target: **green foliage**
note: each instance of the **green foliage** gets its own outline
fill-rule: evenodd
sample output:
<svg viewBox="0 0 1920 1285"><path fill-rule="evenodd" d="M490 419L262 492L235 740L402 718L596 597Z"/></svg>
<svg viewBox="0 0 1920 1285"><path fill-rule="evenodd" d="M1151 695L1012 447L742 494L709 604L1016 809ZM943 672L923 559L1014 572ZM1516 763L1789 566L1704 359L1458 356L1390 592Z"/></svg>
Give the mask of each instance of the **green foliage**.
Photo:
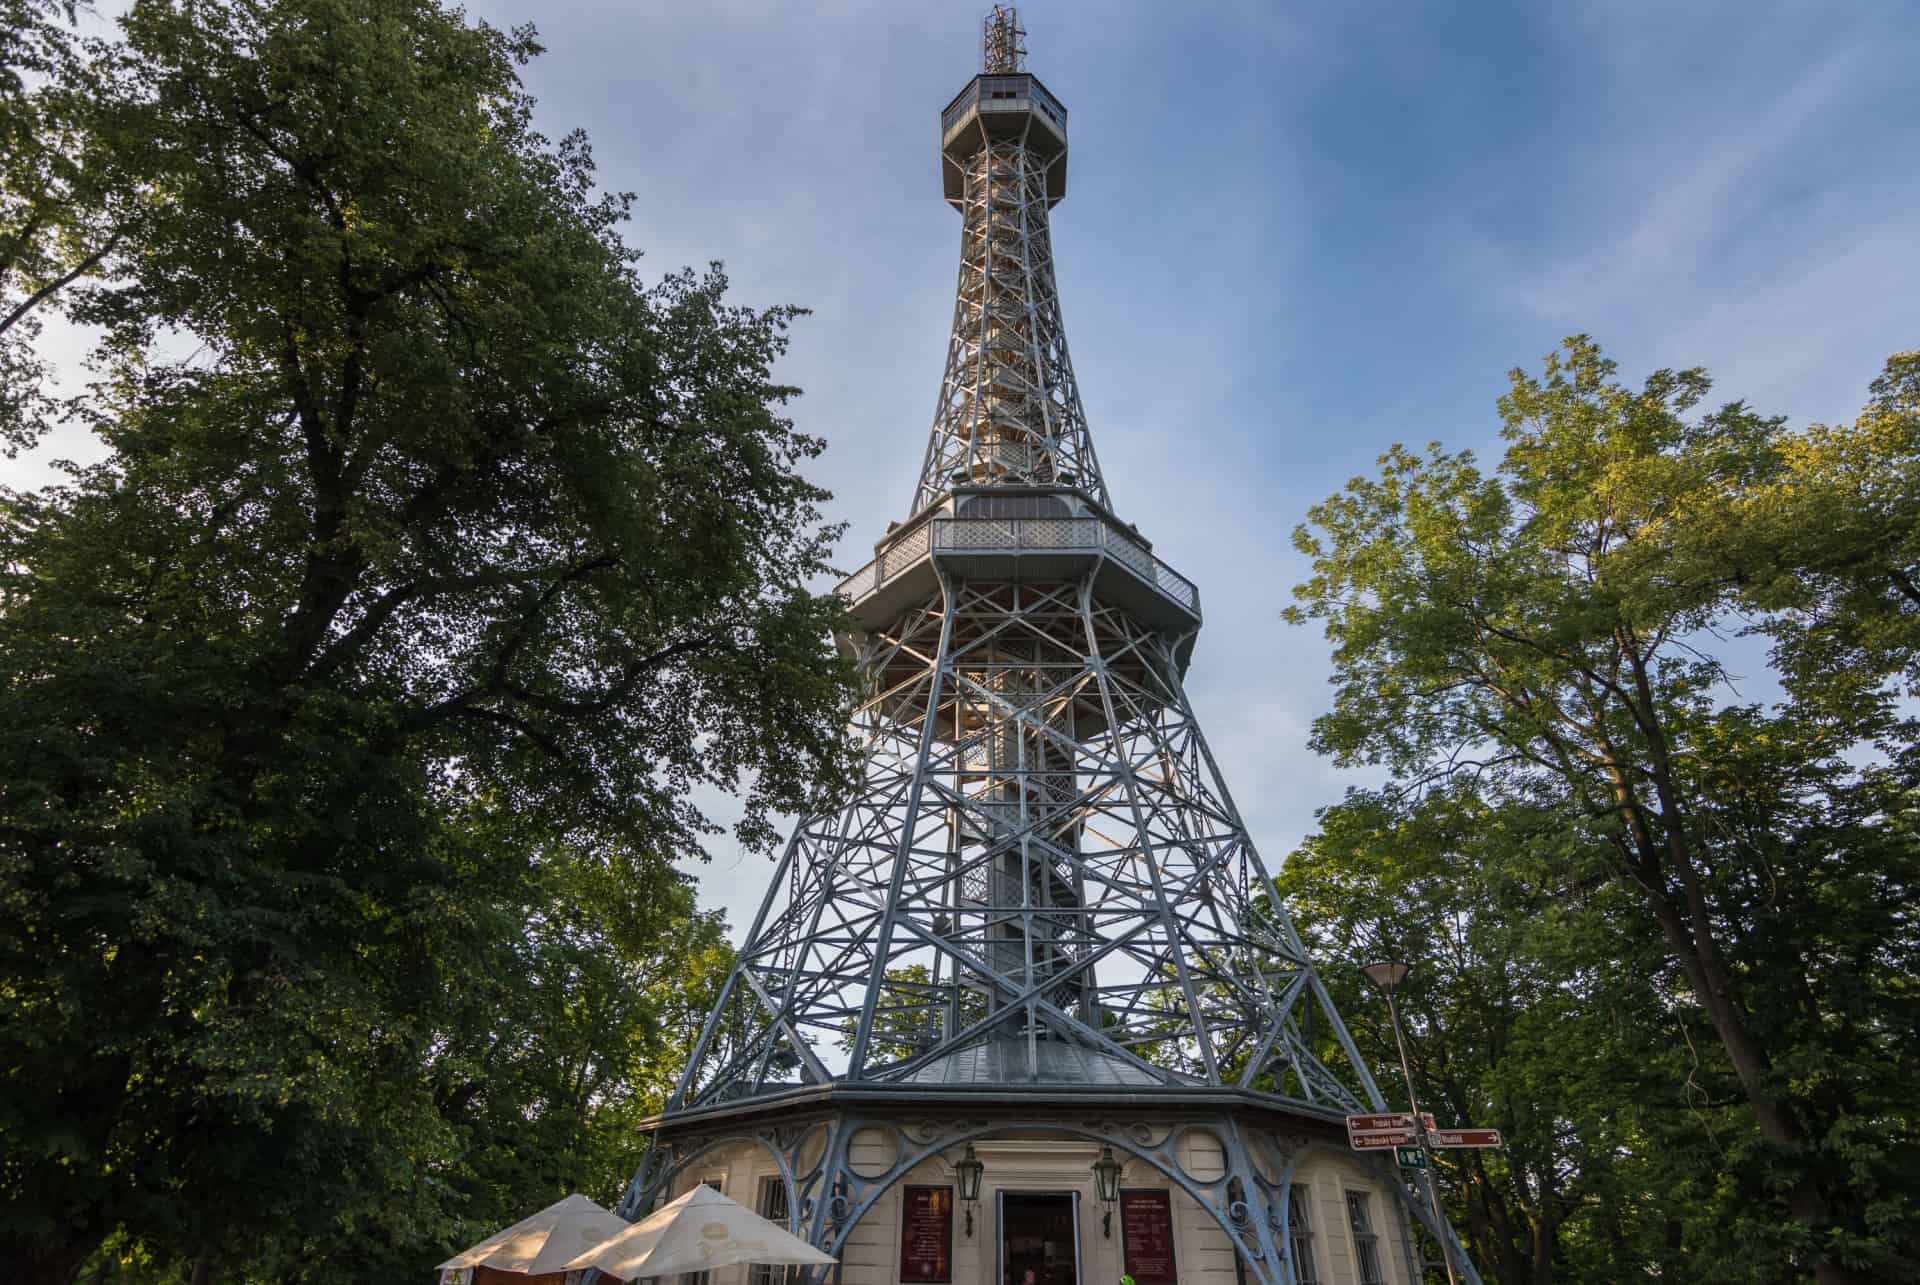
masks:
<svg viewBox="0 0 1920 1285"><path fill-rule="evenodd" d="M1503 1150L1445 1153L1435 1171L1471 1256L1489 1281L1533 1282L1543 1266L1555 1281L1606 1283L1642 1275L1702 1281L1724 1226L1741 1213L1702 1179L1754 1133L1710 1028L1686 999L1686 980L1636 923L1639 907L1630 890L1595 874L1604 864L1552 808L1518 799L1492 804L1464 784L1404 803L1384 794L1357 794L1324 812L1320 832L1290 858L1278 882L1311 949L1329 959L1407 958L1420 961L1399 995L1414 1080L1422 1105L1444 1121L1498 1127L1506 1137ZM1334 968L1325 978L1367 1061L1382 1073L1398 1066L1398 1054L1381 999L1352 969ZM1396 1071L1381 1082L1390 1099L1402 1098Z"/></svg>
<svg viewBox="0 0 1920 1285"><path fill-rule="evenodd" d="M1886 716L1891 692L1886 680L1896 677L1910 697L1920 690L1920 481L1920 351L1895 354L1872 385L1868 404L1852 426L1817 425L1780 443L1781 469L1771 484L1738 497L1734 522L1702 536L1706 554L1731 566L1753 606L1768 613L1759 628L1776 641L1775 661L1797 699L1858 720Z"/></svg>
<svg viewBox="0 0 1920 1285"><path fill-rule="evenodd" d="M1381 764L1393 775L1392 793L1330 811L1312 869L1378 884L1351 907L1317 894L1328 932L1386 897L1449 905L1465 916L1447 933L1429 928L1447 1020L1472 1026L1509 1004L1526 1010L1470 1047L1545 1051L1476 1056L1463 1085L1434 1084L1529 1127L1497 1082L1516 1073L1553 1113L1552 1149L1516 1153L1468 1220L1489 1255L1526 1280L1524 1261L1569 1257L1553 1238L1522 1252L1520 1220L1615 1250L1620 1273L1686 1258L1703 1279L1908 1280L1920 1240L1915 1116L1903 1085L1917 1057L1913 982L1920 946L1905 910L1916 890L1914 737L1891 685L1914 666L1913 616L1900 584L1915 571L1914 496L1920 489L1909 358L1896 358L1855 428L1796 433L1738 403L1696 414L1710 387L1702 371L1656 372L1638 392L1621 386L1595 345L1574 338L1537 378L1516 370L1501 405L1508 447L1497 476L1482 474L1469 454L1390 452L1380 472L1316 508L1296 539L1315 567L1291 619L1321 618L1335 647L1335 699L1313 742L1343 763ZM1744 627L1770 634L1789 699L1772 709L1732 702L1734 654L1723 636ZM1604 1192L1625 1157L1640 1168L1642 1224L1615 1236L1569 1221L1584 1204L1622 1211ZM1565 1051L1593 1013L1561 1008L1574 995L1611 1006L1603 1075L1576 1069ZM1612 1102L1606 1127L1581 1127L1583 1093ZM1500 822L1482 835L1460 824L1469 805ZM1834 542L1788 532L1828 520L1838 526ZM1539 968L1546 989L1529 994L1523 978ZM1650 1117L1683 1102L1694 1117Z"/></svg>
<svg viewBox="0 0 1920 1285"><path fill-rule="evenodd" d="M907 964L888 969L876 999L867 1060L874 1065L910 1058L937 1042L941 1035L948 1005L956 990L951 982L935 987L931 971L925 964ZM852 1051L859 1021L851 1016L845 1021L839 1043L843 1051Z"/></svg>
<svg viewBox="0 0 1920 1285"><path fill-rule="evenodd" d="M111 454L55 489L0 496L0 1128L0 1253L28 1280L63 1280L110 1238L126 1261L292 1280L415 1274L440 1249L578 1185L610 1197L633 1158L631 1122L656 1103L726 951L669 865L717 831L689 800L700 789L745 795L739 840L764 848L774 812L803 810L850 770L840 726L850 673L829 649L838 603L809 592L833 537L799 468L821 448L779 413L791 392L770 377L793 312L729 306L719 269L644 284L618 234L627 198L597 194L585 139L542 139L513 69L538 51L531 34L474 27L430 0L139 0L121 21L125 41L74 54L53 9L13 4L60 66L0 84L13 130L36 83L90 86L60 101L72 136L6 173L5 216L51 207L63 232L33 240L23 282L84 267L55 303L102 329L98 386L80 408ZM77 177L139 199L95 212L80 216Z"/></svg>
<svg viewBox="0 0 1920 1285"><path fill-rule="evenodd" d="M0 454L10 457L37 442L49 426L54 407L46 387L49 371L34 347L48 311L60 304L65 289L95 270L117 243L116 221L123 216L127 197L102 182L86 124L97 82L76 49L72 27L77 7L73 0L0 0Z"/></svg>

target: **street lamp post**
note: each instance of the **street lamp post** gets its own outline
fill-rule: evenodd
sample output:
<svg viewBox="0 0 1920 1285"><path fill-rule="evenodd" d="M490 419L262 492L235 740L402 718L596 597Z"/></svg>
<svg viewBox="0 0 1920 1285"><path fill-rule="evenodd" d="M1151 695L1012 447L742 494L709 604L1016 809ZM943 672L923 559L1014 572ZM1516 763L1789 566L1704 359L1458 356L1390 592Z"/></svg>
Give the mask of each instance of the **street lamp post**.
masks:
<svg viewBox="0 0 1920 1285"><path fill-rule="evenodd" d="M1444 1233L1445 1221L1438 1202L1432 1163L1432 1147L1416 1095L1395 998L1396 989L1411 971L1411 965L1401 961L1384 961L1364 965L1360 971L1386 998L1402 1069L1417 1143L1429 1164L1421 1171L1430 1211L1443 1232L1438 1238L1449 1285L1457 1285L1451 1248Z"/></svg>

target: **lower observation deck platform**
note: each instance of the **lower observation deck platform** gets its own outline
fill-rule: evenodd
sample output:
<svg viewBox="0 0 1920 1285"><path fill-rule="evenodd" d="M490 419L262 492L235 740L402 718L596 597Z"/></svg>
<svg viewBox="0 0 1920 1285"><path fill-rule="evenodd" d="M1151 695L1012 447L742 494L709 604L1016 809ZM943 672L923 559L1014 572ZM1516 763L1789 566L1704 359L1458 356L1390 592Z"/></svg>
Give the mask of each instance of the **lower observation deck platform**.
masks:
<svg viewBox="0 0 1920 1285"><path fill-rule="evenodd" d="M1154 556L1127 528L1106 516L1056 516L1025 518L932 516L894 532L879 546L875 558L836 587L861 630L869 632L887 624L916 601L938 591L936 564L954 576L968 580L1031 583L1077 579L1092 570L1095 592L1103 602L1123 608L1152 628L1180 634L1196 630L1202 621L1198 587Z"/></svg>

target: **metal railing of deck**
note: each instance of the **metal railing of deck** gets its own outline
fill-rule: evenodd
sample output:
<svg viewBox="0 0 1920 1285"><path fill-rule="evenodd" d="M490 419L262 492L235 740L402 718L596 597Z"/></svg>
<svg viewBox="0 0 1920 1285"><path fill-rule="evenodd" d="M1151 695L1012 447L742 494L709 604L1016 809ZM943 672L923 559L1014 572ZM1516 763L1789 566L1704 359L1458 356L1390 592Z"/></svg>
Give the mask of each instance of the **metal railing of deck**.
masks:
<svg viewBox="0 0 1920 1285"><path fill-rule="evenodd" d="M988 552L999 550L1026 552L1101 551L1189 611L1198 612L1198 587L1103 519L1091 517L993 519L971 518L935 518L908 532L838 586L835 592L855 603L875 592L882 584L923 560L931 552Z"/></svg>

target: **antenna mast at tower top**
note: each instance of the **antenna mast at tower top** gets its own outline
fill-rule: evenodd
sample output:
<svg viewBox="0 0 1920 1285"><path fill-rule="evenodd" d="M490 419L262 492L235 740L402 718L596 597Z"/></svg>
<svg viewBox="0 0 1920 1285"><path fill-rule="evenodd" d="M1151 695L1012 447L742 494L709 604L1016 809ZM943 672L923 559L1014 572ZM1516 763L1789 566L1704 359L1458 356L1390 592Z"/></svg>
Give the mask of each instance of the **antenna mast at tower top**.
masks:
<svg viewBox="0 0 1920 1285"><path fill-rule="evenodd" d="M1026 33L1018 24L1017 10L1010 6L995 4L984 21L983 70L990 75L1020 72L1025 69L1026 49L1023 42Z"/></svg>

